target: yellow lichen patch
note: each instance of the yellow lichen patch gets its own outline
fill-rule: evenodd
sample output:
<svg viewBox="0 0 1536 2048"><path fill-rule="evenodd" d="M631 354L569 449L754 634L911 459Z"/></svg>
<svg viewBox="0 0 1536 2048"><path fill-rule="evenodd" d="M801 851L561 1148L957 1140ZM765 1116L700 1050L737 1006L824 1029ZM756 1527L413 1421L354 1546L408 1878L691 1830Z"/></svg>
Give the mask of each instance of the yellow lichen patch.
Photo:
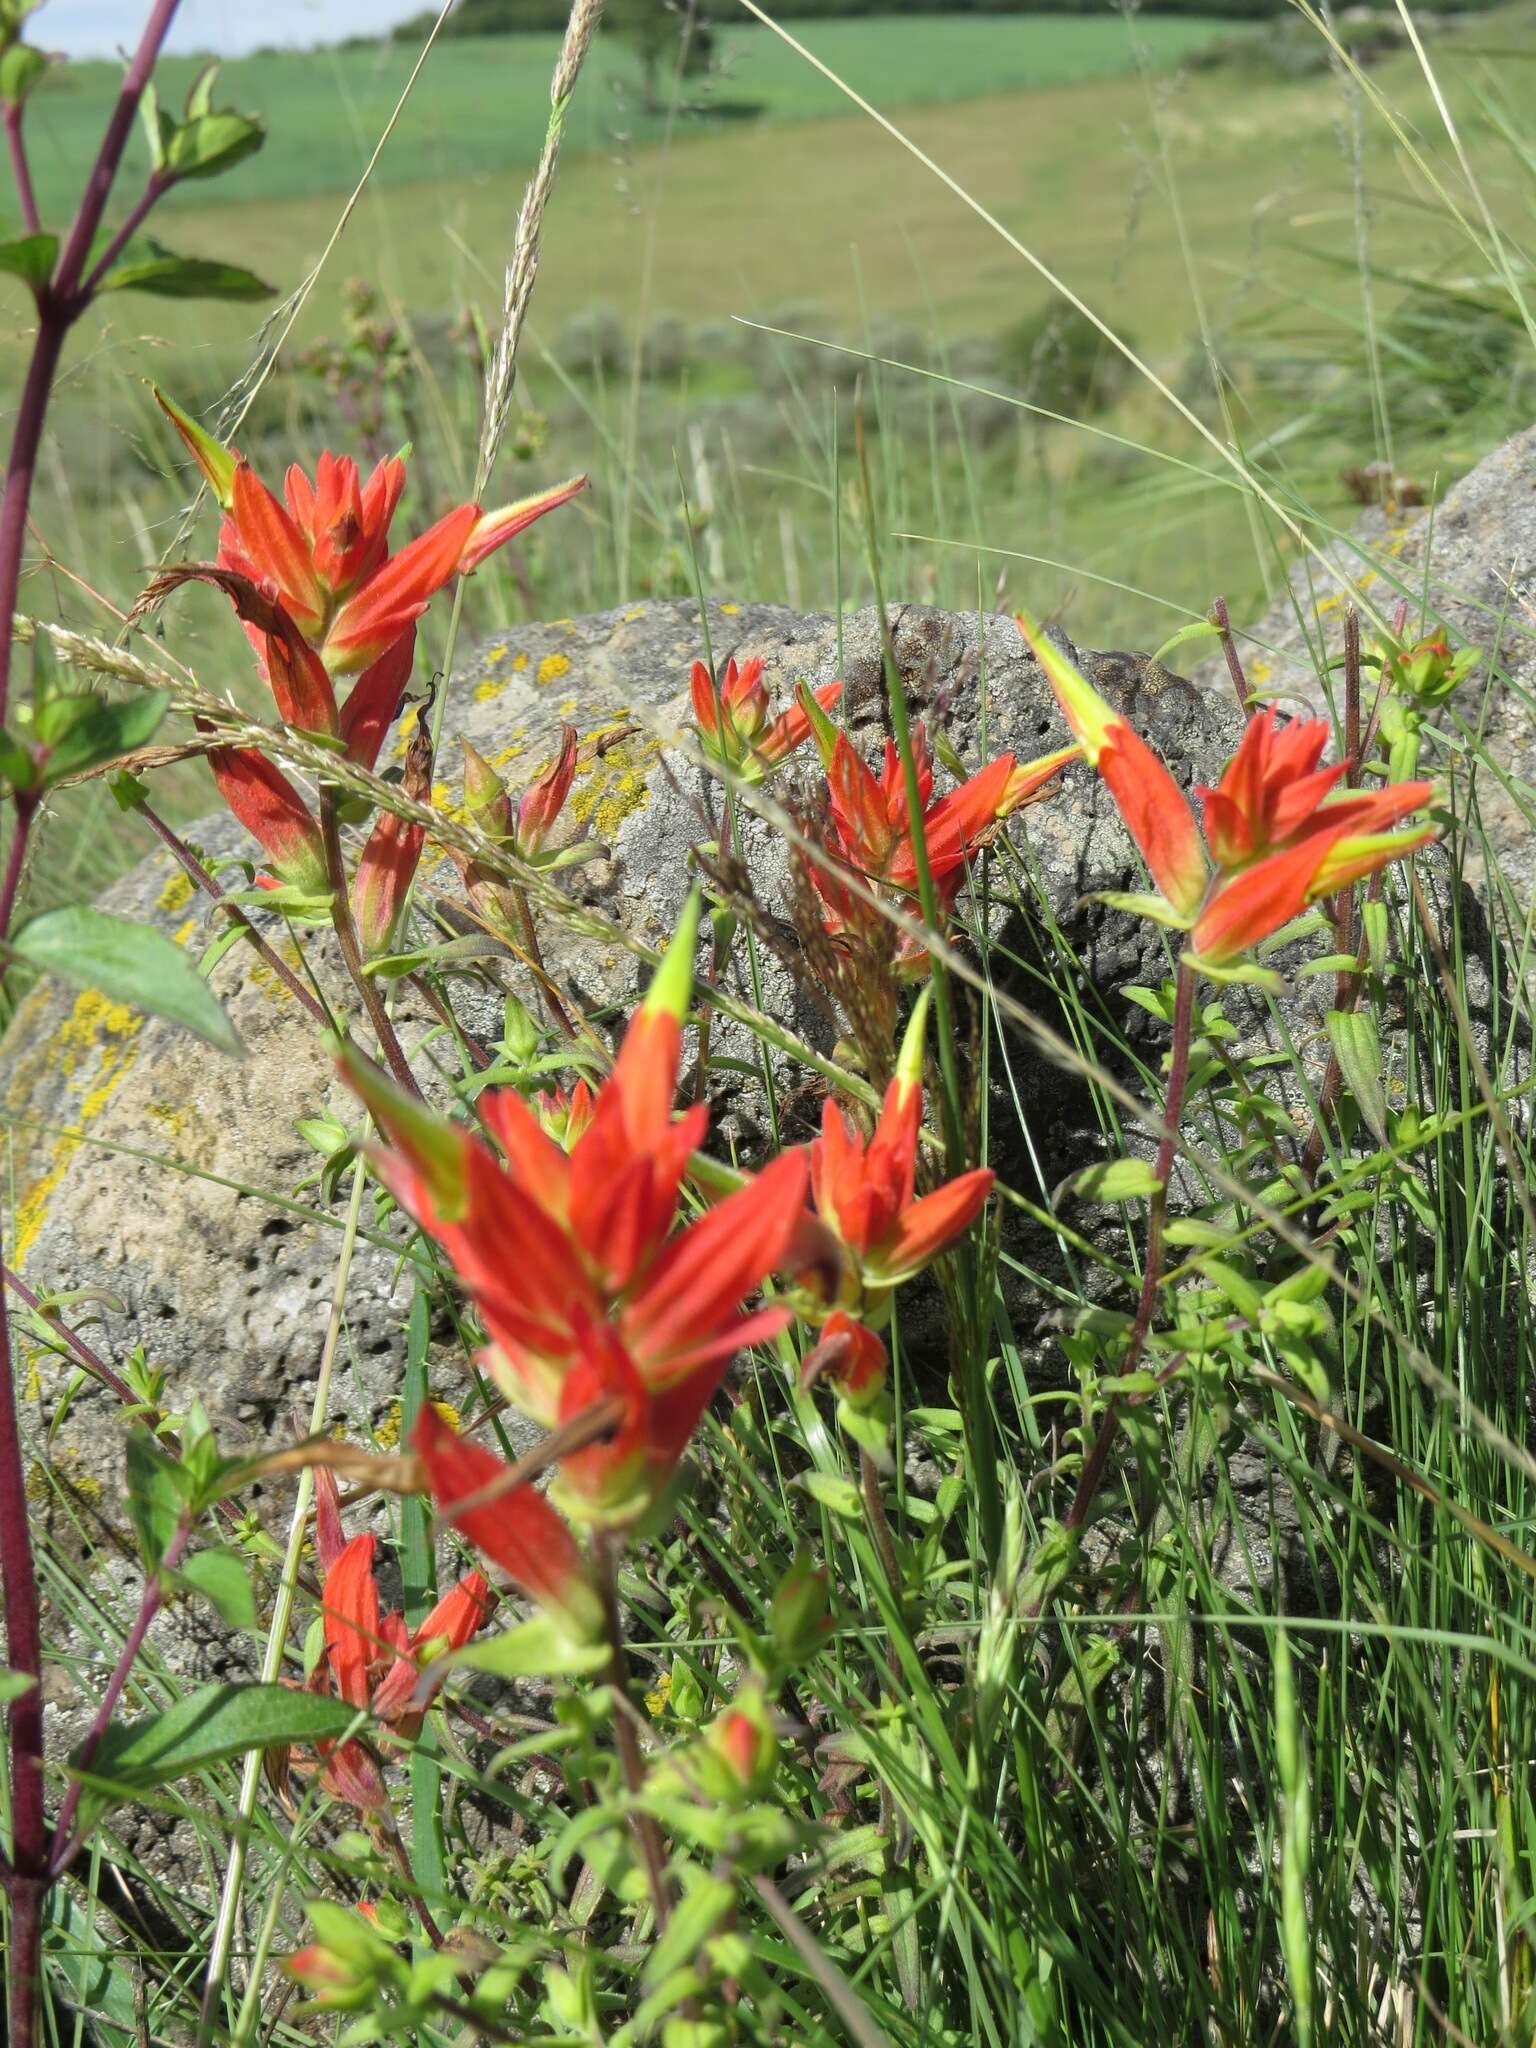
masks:
<svg viewBox="0 0 1536 2048"><path fill-rule="evenodd" d="M577 825L590 825L600 839L611 841L623 819L648 801L648 768L661 749L656 739L638 737L620 743L578 769L570 801L570 812ZM596 740L630 722L622 716L591 735Z"/></svg>
<svg viewBox="0 0 1536 2048"><path fill-rule="evenodd" d="M433 808L447 813L452 804L454 793L446 782L433 782L430 801Z"/></svg>
<svg viewBox="0 0 1536 2048"><path fill-rule="evenodd" d="M414 704L408 706L400 722L396 738L391 751L392 758L403 761L407 753L410 740L416 728L417 718L417 708Z"/></svg>
<svg viewBox="0 0 1536 2048"><path fill-rule="evenodd" d="M638 607L625 613L624 617L625 623L640 621L645 615L644 607Z"/></svg>
<svg viewBox="0 0 1536 2048"><path fill-rule="evenodd" d="M526 747L522 744L514 742L507 745L489 758L492 767L498 771L526 753Z"/></svg>
<svg viewBox="0 0 1536 2048"><path fill-rule="evenodd" d="M739 614L741 608L739 604L732 602L721 603L720 610L723 615L732 616Z"/></svg>
<svg viewBox="0 0 1536 2048"><path fill-rule="evenodd" d="M546 686L569 672L571 665L569 658L562 654L553 653L546 656L540 661L534 679L539 687Z"/></svg>
<svg viewBox="0 0 1536 2048"><path fill-rule="evenodd" d="M198 921L195 916L186 919L172 935L174 943L181 946L186 946L197 928Z"/></svg>
<svg viewBox="0 0 1536 2048"><path fill-rule="evenodd" d="M150 1104L147 1111L148 1116L159 1125L173 1138L179 1138L185 1129L188 1121L187 1109L169 1103L159 1102Z"/></svg>
<svg viewBox="0 0 1536 2048"><path fill-rule="evenodd" d="M485 658L488 663L499 664L507 658L509 651L507 643L497 643L486 650Z"/></svg>
<svg viewBox="0 0 1536 2048"><path fill-rule="evenodd" d="M429 1404L440 1418L451 1428L457 1429L461 1419L460 1412L453 1404L436 1399Z"/></svg>
<svg viewBox="0 0 1536 2048"><path fill-rule="evenodd" d="M1272 665L1263 657L1252 657L1247 664L1248 677L1251 684L1258 685L1268 682L1273 672Z"/></svg>
<svg viewBox="0 0 1536 2048"><path fill-rule="evenodd" d="M526 671L530 665L528 653L519 651L512 659L511 666L513 670L519 672Z"/></svg>
<svg viewBox="0 0 1536 2048"><path fill-rule="evenodd" d="M670 1699L672 1683L671 1672L665 1672L660 1675L654 1688L645 1694L645 1704L648 1711L654 1716L659 1716L665 1709Z"/></svg>
<svg viewBox="0 0 1536 2048"><path fill-rule="evenodd" d="M503 694L508 686L506 678L487 678L476 685L472 693L474 700L479 703L491 702Z"/></svg>
<svg viewBox="0 0 1536 2048"><path fill-rule="evenodd" d="M565 718L569 718L575 714L578 706L578 700L573 696L562 701L558 707L559 715Z"/></svg>
<svg viewBox="0 0 1536 2048"><path fill-rule="evenodd" d="M68 1449L61 1449L52 1454L47 1465L35 1460L27 1473L26 1492L29 1503L38 1508L48 1505L59 1491L95 1508L102 1502L104 1490L100 1482L80 1468L81 1461L78 1453Z"/></svg>
<svg viewBox="0 0 1536 2048"><path fill-rule="evenodd" d="M191 879L178 867L170 876L156 899L156 907L165 913L172 914L181 911L192 898L194 889Z"/></svg>
<svg viewBox="0 0 1536 2048"><path fill-rule="evenodd" d="M397 1398L392 1400L373 1432L373 1440L376 1448L383 1450L393 1449L400 1442L403 1414L403 1402Z"/></svg>
<svg viewBox="0 0 1536 2048"><path fill-rule="evenodd" d="M15 1265L22 1266L45 1220L50 1200L61 1182L85 1130L105 1108L127 1073L144 1020L142 1015L91 990L82 991L49 1047L49 1064L69 1082L75 1128L55 1140L41 1169L23 1188L16 1203L12 1247Z"/></svg>

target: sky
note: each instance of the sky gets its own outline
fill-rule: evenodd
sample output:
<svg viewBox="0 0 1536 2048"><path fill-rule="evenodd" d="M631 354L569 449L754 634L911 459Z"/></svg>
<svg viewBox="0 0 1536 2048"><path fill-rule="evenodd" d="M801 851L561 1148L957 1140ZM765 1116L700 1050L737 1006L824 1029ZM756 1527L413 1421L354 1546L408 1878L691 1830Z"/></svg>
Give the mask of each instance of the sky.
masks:
<svg viewBox="0 0 1536 2048"><path fill-rule="evenodd" d="M378 33L400 20L422 11L426 0L254 0L182 0L167 46L171 50L210 50L233 55L260 45L329 43L357 33ZM148 10L148 0L48 0L31 21L27 39L44 49L62 50L72 56L112 56L134 45Z"/></svg>

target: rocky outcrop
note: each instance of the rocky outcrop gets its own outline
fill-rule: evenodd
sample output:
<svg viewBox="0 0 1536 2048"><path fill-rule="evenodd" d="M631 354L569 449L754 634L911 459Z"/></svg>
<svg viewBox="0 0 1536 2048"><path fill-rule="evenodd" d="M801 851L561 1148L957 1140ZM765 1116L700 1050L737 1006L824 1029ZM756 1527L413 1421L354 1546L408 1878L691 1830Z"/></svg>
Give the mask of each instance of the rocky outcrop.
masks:
<svg viewBox="0 0 1536 2048"><path fill-rule="evenodd" d="M1455 722L1477 739L1489 762L1466 777L1470 753L1462 753L1460 816L1475 817L1507 888L1506 907L1520 919L1536 893L1536 837L1530 826L1536 799L1536 432L1535 426L1505 442L1452 488L1436 508L1393 515L1373 511L1324 552L1364 607L1385 619L1406 599L1413 630L1445 623L1458 643L1483 649L1486 658L1450 707ZM1324 663L1339 657L1345 590L1314 560L1303 558L1292 569L1288 594L1244 634L1246 667L1257 691L1328 710ZM1475 835L1464 846L1464 872L1490 896L1487 862ZM1228 687L1220 660L1203 664L1195 680L1214 689ZM1446 773L1452 757L1432 750L1425 758L1433 773Z"/></svg>
<svg viewBox="0 0 1536 2048"><path fill-rule="evenodd" d="M243 1062L220 1059L176 1029L94 996L42 985L23 1004L10 1038L4 1086L14 1145L15 1259L33 1287L94 1290L95 1338L115 1357L138 1345L169 1372L169 1401L199 1393L223 1436L268 1439L305 1411L320 1353L339 1238L340 1210L306 1182L319 1165L295 1121L328 1112L351 1124L357 1117L292 995L240 946L215 968L212 980L247 1048ZM519 629L488 645L455 681L446 731L466 735L516 786L543 765L563 718L616 742L579 775L570 812L603 855L564 873L570 888L639 940L665 937L690 878L690 850L706 832L706 793L696 767L665 744L680 728L687 670L704 639L695 605L677 601ZM1045 950L1067 955L1109 1022L1135 1033L1146 1021L1114 992L1161 973L1159 939L1149 928L1078 904L1085 891L1131 883L1134 857L1092 774L1076 770L1057 797L1017 820L1012 835L1060 929L1055 943L999 891L994 924L1021 998L1038 1009ZM987 749L1033 755L1060 744L1064 733L1048 687L1010 623L902 606L892 612L898 658L910 698L971 768ZM836 621L766 606L711 605L707 633L716 657L762 655L777 697L842 672L852 730L872 747L883 732L884 701L875 615ZM390 1229L369 1222L352 1274L334 1415L356 1437L389 1442L396 1427L407 1293ZM1083 663L1136 717L1187 780L1210 777L1229 749L1235 721L1226 699L1205 697L1141 657L1082 653ZM1100 1142L1088 1091L1048 1068L1023 1040L1010 1047L1006 1085L1028 1109L1033 1156L1000 1163L1036 1194ZM49 1444L54 1467L104 1512L117 1495L122 1443L106 1396L86 1386ZM208 933L205 906L165 855L124 876L102 899L116 913L151 920L193 949ZM551 931L560 974L592 1009L624 1007L643 977L623 946ZM744 867L765 918L785 919L783 851L765 825L748 820ZM777 956L763 952L764 1007L827 1047L830 1027ZM502 985L533 995L510 956L464 987L465 1013L494 1036ZM763 1101L726 1080L719 1105L734 1141L751 1151ZM46 1432L68 1371L39 1351L29 1407L34 1429ZM241 851L239 831L220 817L190 835L210 857ZM814 1101L798 1116L789 1071L779 1069L787 1136L806 1136ZM405 995L399 1017L408 1038L429 1024ZM455 800L458 768L448 758L437 800ZM326 944L310 948L324 978L335 974ZM749 994L743 965L727 969ZM791 797L794 772L773 791Z"/></svg>

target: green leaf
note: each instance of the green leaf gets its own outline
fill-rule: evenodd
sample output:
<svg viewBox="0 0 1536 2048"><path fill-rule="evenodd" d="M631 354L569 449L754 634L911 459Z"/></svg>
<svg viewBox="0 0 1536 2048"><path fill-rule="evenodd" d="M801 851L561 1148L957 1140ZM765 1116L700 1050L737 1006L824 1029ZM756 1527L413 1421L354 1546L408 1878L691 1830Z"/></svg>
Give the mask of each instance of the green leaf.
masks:
<svg viewBox="0 0 1536 2048"><path fill-rule="evenodd" d="M1165 663L1168 657L1180 647L1196 642L1220 637L1220 630L1211 620L1203 619L1186 625L1169 637L1156 651L1152 658L1153 662L1160 665Z"/></svg>
<svg viewBox="0 0 1536 2048"><path fill-rule="evenodd" d="M166 168L174 178L204 178L220 175L259 150L266 139L263 125L257 120L232 112L208 112L189 120L173 132L166 149Z"/></svg>
<svg viewBox="0 0 1536 2048"><path fill-rule="evenodd" d="M45 72L48 61L44 53L28 45L16 43L0 53L0 102L12 107L20 107Z"/></svg>
<svg viewBox="0 0 1536 2048"><path fill-rule="evenodd" d="M849 1478L834 1474L815 1471L808 1471L801 1474L796 1482L820 1504L842 1519L853 1521L860 1518L862 1511L859 1489L855 1482Z"/></svg>
<svg viewBox="0 0 1536 2048"><path fill-rule="evenodd" d="M36 1685L37 1680L27 1673L4 1668L0 1673L0 1705L6 1704L20 1697Z"/></svg>
<svg viewBox="0 0 1536 2048"><path fill-rule="evenodd" d="M656 1942L646 1960L642 1981L648 1987L656 1986L675 1969L697 1960L700 1949L735 1903L735 1887L723 1877L711 1873L691 1874L685 1895L675 1905L664 1931Z"/></svg>
<svg viewBox="0 0 1536 2048"><path fill-rule="evenodd" d="M152 737L170 705L169 693L160 690L113 703L91 695L65 701L82 707L59 740L51 745L43 766L43 784L49 787L71 776L77 776L141 747Z"/></svg>
<svg viewBox="0 0 1536 2048"><path fill-rule="evenodd" d="M1088 900L1135 917L1144 918L1173 929L1185 930L1189 928L1191 920L1183 916L1159 894L1144 892L1105 891L1092 893Z"/></svg>
<svg viewBox="0 0 1536 2048"><path fill-rule="evenodd" d="M1055 1191L1054 1203L1058 1205L1066 1197L1105 1203L1135 1200L1155 1194L1160 1184L1152 1163L1138 1158L1124 1158L1089 1166L1068 1177Z"/></svg>
<svg viewBox="0 0 1536 2048"><path fill-rule="evenodd" d="M12 953L34 967L77 985L91 988L187 1028L221 1050L238 1055L243 1051L232 1024L188 957L169 937L150 925L134 924L85 906L69 906L34 918L11 942Z"/></svg>
<svg viewBox="0 0 1536 2048"><path fill-rule="evenodd" d="M179 299L209 299L247 301L273 296L273 288L242 267L210 259L179 256L148 236L132 238L99 283L100 292L131 289Z"/></svg>
<svg viewBox="0 0 1536 2048"><path fill-rule="evenodd" d="M13 790L30 790L36 787L39 779L36 763L29 747L7 730L0 729L0 774Z"/></svg>
<svg viewBox="0 0 1536 2048"><path fill-rule="evenodd" d="M357 1711L342 1701L273 1683L216 1683L200 1688L163 1712L109 1726L90 1765L89 1776L109 1803L137 1795L208 1765L249 1752L289 1743L304 1744L339 1736L358 1719Z"/></svg>
<svg viewBox="0 0 1536 2048"><path fill-rule="evenodd" d="M126 1449L126 1504L129 1518L138 1537L143 1562L152 1570L166 1554L186 1505L179 1468L142 1428L129 1434Z"/></svg>
<svg viewBox="0 0 1536 2048"><path fill-rule="evenodd" d="M199 1552L186 1559L175 1576L176 1583L207 1598L227 1627L254 1632L258 1621L254 1597L245 1565L238 1555L228 1549L218 1548Z"/></svg>
<svg viewBox="0 0 1536 2048"><path fill-rule="evenodd" d="M553 1615L536 1615L502 1634L475 1641L441 1661L505 1677L576 1675L598 1669L610 1655L604 1645L580 1643Z"/></svg>
<svg viewBox="0 0 1536 2048"><path fill-rule="evenodd" d="M1382 1082L1382 1052L1376 1024L1369 1011L1329 1011L1326 1026L1343 1078L1377 1141L1385 1147L1389 1142L1387 1107Z"/></svg>
<svg viewBox="0 0 1536 2048"><path fill-rule="evenodd" d="M58 237L51 233L39 232L0 243L0 271L20 277L34 293L46 287L53 273L58 251Z"/></svg>

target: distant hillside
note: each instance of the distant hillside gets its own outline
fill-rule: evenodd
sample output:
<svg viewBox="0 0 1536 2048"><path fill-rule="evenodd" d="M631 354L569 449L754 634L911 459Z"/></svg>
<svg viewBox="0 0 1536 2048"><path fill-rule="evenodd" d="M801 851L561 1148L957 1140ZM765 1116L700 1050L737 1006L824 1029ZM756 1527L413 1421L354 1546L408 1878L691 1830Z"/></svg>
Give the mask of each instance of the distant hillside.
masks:
<svg viewBox="0 0 1536 2048"><path fill-rule="evenodd" d="M568 0L460 0L444 27L447 35L485 35L563 29L569 14ZM770 10L779 20L934 14L937 0L773 0ZM1061 14L1103 16L1117 11L1113 0L942 0L945 14L998 15ZM1215 16L1244 21L1290 13L1291 0L1141 0L1140 13ZM746 26L750 20L736 0L696 0L695 19ZM1482 11L1498 0L1424 0L1428 12L1455 13ZM431 29L437 10L429 10L400 24L392 32L397 39L418 39ZM686 12L686 0L671 0L671 12L681 18ZM1388 0L1377 0L1389 12Z"/></svg>

